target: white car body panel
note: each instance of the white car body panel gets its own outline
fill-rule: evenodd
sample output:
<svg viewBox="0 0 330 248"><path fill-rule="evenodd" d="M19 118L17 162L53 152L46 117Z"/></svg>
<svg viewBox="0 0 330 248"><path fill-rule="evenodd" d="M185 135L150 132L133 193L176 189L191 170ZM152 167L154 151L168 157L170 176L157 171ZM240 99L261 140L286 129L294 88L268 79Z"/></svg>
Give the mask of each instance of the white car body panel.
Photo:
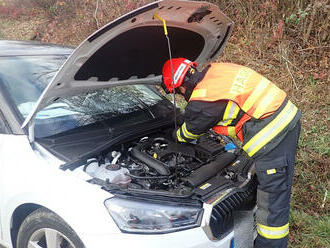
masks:
<svg viewBox="0 0 330 248"><path fill-rule="evenodd" d="M131 234L117 235L106 236L102 235L89 236L86 240L86 246L89 247L108 248L114 246L119 246L124 248L128 247L143 248L166 248L170 247L177 248L175 247L186 248L231 248L231 241L234 236L234 232L232 232L222 239L217 241L210 241L200 227L189 230L166 234L156 235L135 235ZM87 245L91 243L91 246Z"/></svg>
<svg viewBox="0 0 330 248"><path fill-rule="evenodd" d="M11 135L0 135L0 154L7 154L0 157L0 186L1 190L0 203L0 209L3 239L7 242L10 242L10 229L13 213L17 207L27 203L37 204L45 207L53 211L66 220L75 231L83 237L87 234L100 234L121 233L112 220L104 205L104 201L112 195L89 183L83 181L79 178L74 177L72 172L65 172L41 159L32 149L26 136L22 135L15 136ZM76 210L82 209L82 211Z"/></svg>

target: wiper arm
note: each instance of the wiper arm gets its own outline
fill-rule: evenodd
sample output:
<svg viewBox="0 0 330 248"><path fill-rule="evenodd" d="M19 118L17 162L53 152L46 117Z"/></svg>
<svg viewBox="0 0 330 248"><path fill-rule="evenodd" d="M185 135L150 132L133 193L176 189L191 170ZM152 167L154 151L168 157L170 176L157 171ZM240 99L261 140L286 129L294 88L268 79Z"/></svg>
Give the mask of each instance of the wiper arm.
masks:
<svg viewBox="0 0 330 248"><path fill-rule="evenodd" d="M137 97L133 95L132 95L135 100L136 100L146 108L144 109L140 108L142 107L139 108L143 110L147 110L149 114L150 114L153 119L154 119L156 118L152 111L150 107L140 99Z"/></svg>

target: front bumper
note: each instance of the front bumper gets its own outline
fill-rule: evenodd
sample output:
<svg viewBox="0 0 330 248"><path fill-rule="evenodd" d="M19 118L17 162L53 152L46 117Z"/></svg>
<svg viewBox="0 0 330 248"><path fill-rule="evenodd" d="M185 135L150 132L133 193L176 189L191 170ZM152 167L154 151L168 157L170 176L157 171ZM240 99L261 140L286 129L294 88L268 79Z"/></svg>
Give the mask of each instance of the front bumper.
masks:
<svg viewBox="0 0 330 248"><path fill-rule="evenodd" d="M220 240L230 232L231 232L234 227L237 223L237 214L243 210L249 209L253 209L255 205L255 193L257 185L256 180L252 179L246 183L244 187L240 188L234 188L219 192L211 197L203 206L204 210L204 214L202 222L202 226L206 234L210 240ZM244 211L249 215L249 211Z"/></svg>
<svg viewBox="0 0 330 248"><path fill-rule="evenodd" d="M245 205L252 199L248 200L249 196L254 196L256 187L256 181L252 180L247 180L245 184L240 188L226 190L213 195L203 205L204 212L200 227L171 233L161 234L140 234L118 233L106 233L102 234L98 233L93 235L79 235L87 248L108 248L117 245L123 248L129 247L140 248L195 248L251 248L256 234L254 214L255 212L255 203L252 201L250 205ZM216 225L221 225L220 230ZM242 211L242 209L253 209L247 210ZM235 246L232 245L234 240ZM107 232L107 230L102 231Z"/></svg>
<svg viewBox="0 0 330 248"><path fill-rule="evenodd" d="M148 235L138 234L117 233L115 234L98 234L81 236L81 238L87 248L103 248L116 247L118 246L122 248L130 247L139 248L186 248L232 248L232 240L235 239L235 248L248 248L252 247L254 235L253 225L254 221L253 216L254 210L249 211L239 211L234 214L234 229L224 236L219 240L210 240L202 227L165 234Z"/></svg>
<svg viewBox="0 0 330 248"><path fill-rule="evenodd" d="M81 237L86 247L87 248L101 248L120 247L124 248L128 247L141 248L173 248L177 247L184 248L231 248L231 241L234 236L234 230L222 239L217 241L211 241L205 234L202 228L195 228L189 230L181 231L173 233L154 235L127 234L123 233L119 234L103 235L94 235L86 237Z"/></svg>

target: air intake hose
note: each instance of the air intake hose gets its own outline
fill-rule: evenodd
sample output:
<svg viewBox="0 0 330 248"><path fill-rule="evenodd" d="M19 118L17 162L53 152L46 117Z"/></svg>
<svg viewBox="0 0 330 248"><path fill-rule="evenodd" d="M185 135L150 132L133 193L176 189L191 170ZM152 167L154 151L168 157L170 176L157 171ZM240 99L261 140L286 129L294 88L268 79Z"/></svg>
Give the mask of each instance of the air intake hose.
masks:
<svg viewBox="0 0 330 248"><path fill-rule="evenodd" d="M131 155L135 158L143 162L154 169L161 175L170 175L170 172L165 163L155 159L147 154L140 151L136 148L133 148L131 151Z"/></svg>

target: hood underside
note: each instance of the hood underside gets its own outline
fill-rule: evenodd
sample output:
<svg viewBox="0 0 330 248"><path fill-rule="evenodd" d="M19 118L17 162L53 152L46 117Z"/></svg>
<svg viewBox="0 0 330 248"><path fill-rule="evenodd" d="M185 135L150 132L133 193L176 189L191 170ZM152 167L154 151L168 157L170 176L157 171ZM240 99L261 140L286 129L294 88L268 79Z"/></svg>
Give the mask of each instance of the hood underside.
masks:
<svg viewBox="0 0 330 248"><path fill-rule="evenodd" d="M93 77L100 81L108 81L112 79L125 80L132 78L130 77L143 78L150 76L160 75L162 70L162 66L169 57L167 45L163 30L157 26L142 26L126 31L108 42L87 60L74 76L74 80L87 80ZM205 42L202 36L195 32L177 27L169 27L168 29L172 53L174 57L185 57L192 60L196 60L205 46Z"/></svg>
<svg viewBox="0 0 330 248"><path fill-rule="evenodd" d="M189 1L167 0L156 2L145 6L125 15L101 28L81 43L70 56L44 91L38 101L34 109L23 123L22 127L26 126L42 108L55 102L61 97L79 94L88 91L112 86L132 84L159 84L161 80L161 73L164 62L169 59L168 47L162 24L159 20L154 18L155 14L165 19L167 24L168 34L170 40L172 57L183 57L193 61L197 61L201 67L210 61L217 58L222 51L231 33L233 25L232 21L219 11L218 7L210 3Z"/></svg>

